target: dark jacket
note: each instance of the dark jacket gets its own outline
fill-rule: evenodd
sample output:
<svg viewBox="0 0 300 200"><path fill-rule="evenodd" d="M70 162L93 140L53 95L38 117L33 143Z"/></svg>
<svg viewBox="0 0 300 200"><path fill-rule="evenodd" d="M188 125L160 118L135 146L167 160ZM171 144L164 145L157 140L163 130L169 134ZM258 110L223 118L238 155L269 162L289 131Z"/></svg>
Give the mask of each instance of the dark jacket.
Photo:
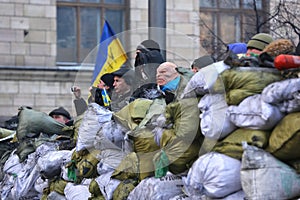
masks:
<svg viewBox="0 0 300 200"><path fill-rule="evenodd" d="M135 69L136 83L136 88L147 83L155 83L156 81L156 71L158 67L161 63L165 62L164 58L158 50L151 50L153 51L148 51L138 52L135 59L135 65L134 63Z"/></svg>
<svg viewBox="0 0 300 200"><path fill-rule="evenodd" d="M91 96L89 97L88 102L86 102L83 98L77 99L74 100L75 109L78 116L84 113L87 109L87 103L90 103L94 102L100 105L101 106L106 107L110 109L112 108L109 106L104 106L104 104L102 96L102 89L98 88L93 88L91 92ZM107 90L107 92L110 98L111 98L112 92L111 90Z"/></svg>

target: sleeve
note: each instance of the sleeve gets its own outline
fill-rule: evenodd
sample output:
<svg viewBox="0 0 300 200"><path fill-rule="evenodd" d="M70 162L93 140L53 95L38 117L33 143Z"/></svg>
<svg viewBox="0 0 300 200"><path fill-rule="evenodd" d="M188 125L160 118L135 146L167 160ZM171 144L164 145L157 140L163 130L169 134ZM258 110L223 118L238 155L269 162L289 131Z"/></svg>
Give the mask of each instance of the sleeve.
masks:
<svg viewBox="0 0 300 200"><path fill-rule="evenodd" d="M78 99L76 99L73 101L75 106L75 108L77 115L78 116L84 113L87 109L87 105L86 101L82 98Z"/></svg>

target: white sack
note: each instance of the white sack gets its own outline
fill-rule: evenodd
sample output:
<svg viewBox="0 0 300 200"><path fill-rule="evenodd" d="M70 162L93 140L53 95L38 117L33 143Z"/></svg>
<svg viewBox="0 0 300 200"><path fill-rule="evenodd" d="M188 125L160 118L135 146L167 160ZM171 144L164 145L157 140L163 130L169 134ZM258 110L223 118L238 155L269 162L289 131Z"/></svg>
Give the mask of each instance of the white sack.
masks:
<svg viewBox="0 0 300 200"><path fill-rule="evenodd" d="M248 145L245 143L243 144L244 152L242 158L241 179L243 191L245 192L247 199L256 200L266 199L270 200L287 199L292 199L300 195L300 175L296 173L296 171L289 166L282 162L277 159L269 153L257 147Z"/></svg>
<svg viewBox="0 0 300 200"><path fill-rule="evenodd" d="M69 162L71 159L73 151L67 150L62 150L58 151L50 151L43 156L38 159L37 164L37 168L42 176L46 178L52 178L55 176L59 175L61 172L61 166L65 163Z"/></svg>
<svg viewBox="0 0 300 200"><path fill-rule="evenodd" d="M94 143L96 139L96 135L99 130L104 123L110 121L112 116L112 112L96 103L92 103L88 105L88 109L85 111L84 116L78 130L78 137L76 145L76 150L77 152L82 150L85 149L93 148L94 147Z"/></svg>
<svg viewBox="0 0 300 200"><path fill-rule="evenodd" d="M10 175L17 174L20 170L21 172L21 170L23 166L20 162L19 158L17 154L14 154L15 151L13 151L10 156L5 163L3 167L3 172Z"/></svg>
<svg viewBox="0 0 300 200"><path fill-rule="evenodd" d="M198 196L205 195L211 198L222 198L241 189L240 171L241 163L239 160L230 157L220 153L210 152L203 155L196 160L190 169L188 173L187 177L183 177L184 183L184 189L188 196Z"/></svg>
<svg viewBox="0 0 300 200"><path fill-rule="evenodd" d="M168 199L182 193L183 184L182 179L180 176L171 174L167 174L166 176L159 178L152 177L144 179L131 191L127 199L128 200L146 199L149 200L157 200Z"/></svg>
<svg viewBox="0 0 300 200"><path fill-rule="evenodd" d="M67 184L64 190L65 198L68 200L81 200L88 199L91 195L89 191L89 184L83 184L77 185L73 183L67 183Z"/></svg>
<svg viewBox="0 0 300 200"><path fill-rule="evenodd" d="M43 189L48 187L49 186L48 179L45 179L45 180L40 177L36 180L36 181L34 185L34 187L35 191L37 191L41 196L43 193Z"/></svg>
<svg viewBox="0 0 300 200"><path fill-rule="evenodd" d="M99 161L99 163L97 165L97 171L99 175L100 175L107 172L117 168L121 162L125 157L127 154L121 151L122 150L109 149L105 149L107 150L102 150L96 157Z"/></svg>
<svg viewBox="0 0 300 200"><path fill-rule="evenodd" d="M230 68L230 66L226 65L223 61L219 61L219 62L214 63L205 67L200 69L190 80L185 88L181 97L183 98L194 97L195 95L200 96L210 93L211 93L213 86L218 79L219 74L220 74L224 71Z"/></svg>
<svg viewBox="0 0 300 200"><path fill-rule="evenodd" d="M105 198L107 200L111 200L113 196L113 193L120 183L120 180L110 178L113 172L114 171L111 171L104 174L102 174L96 178L95 179L95 180L98 184L100 190L102 194Z"/></svg>
<svg viewBox="0 0 300 200"><path fill-rule="evenodd" d="M50 192L51 193L47 196L47 200L66 200L65 196L58 193L54 191Z"/></svg>
<svg viewBox="0 0 300 200"><path fill-rule="evenodd" d="M203 96L199 102L198 107L199 108L201 112L200 117L201 121L200 123L201 127L201 131L204 136L211 139L222 139L224 138L238 128L231 122L226 114L226 113L228 106L226 102L225 96L222 94L205 94L207 95Z"/></svg>
<svg viewBox="0 0 300 200"><path fill-rule="evenodd" d="M36 181L40 176L39 169L38 171L37 165L37 161L40 157L44 156L47 152L55 150L56 146L57 145L50 142L45 142L36 148L36 151L28 155L28 158L21 164L23 165L21 171L18 172L14 180L14 185L11 191L11 192L13 199L19 199L22 197L31 196L35 195L34 185Z"/></svg>
<svg viewBox="0 0 300 200"><path fill-rule="evenodd" d="M260 130L272 130L277 123L284 117L284 114L280 112L278 108L272 105L261 100L261 94L255 94L257 95L250 96L244 99L240 104L236 106L232 105L228 107L226 114L233 123L237 126L242 128L246 128Z"/></svg>
<svg viewBox="0 0 300 200"><path fill-rule="evenodd" d="M270 84L270 85L266 86L262 92L262 100L266 102L277 106L281 112L288 113L300 111L300 78L294 78L292 79L288 79Z"/></svg>

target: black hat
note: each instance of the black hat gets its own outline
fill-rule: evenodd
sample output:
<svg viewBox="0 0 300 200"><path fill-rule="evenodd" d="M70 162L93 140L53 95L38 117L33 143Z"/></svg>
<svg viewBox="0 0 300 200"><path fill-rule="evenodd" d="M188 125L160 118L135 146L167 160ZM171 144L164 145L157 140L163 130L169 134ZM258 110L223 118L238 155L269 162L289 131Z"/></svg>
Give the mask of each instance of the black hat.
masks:
<svg viewBox="0 0 300 200"><path fill-rule="evenodd" d="M141 50L142 52L145 51L149 51L156 50L160 52L160 47L158 43L153 40L149 39L147 40L143 40L145 41L141 42L141 44L137 46L137 50Z"/></svg>
<svg viewBox="0 0 300 200"><path fill-rule="evenodd" d="M205 56L200 57L194 60L194 62L193 62L191 67L193 68L194 67L200 68L199 69L207 66L215 62L215 60L212 56L208 55L205 55Z"/></svg>
<svg viewBox="0 0 300 200"><path fill-rule="evenodd" d="M102 75L100 79L105 83L105 85L109 86L111 88L115 87L113 86L114 80L114 75L109 73L106 74Z"/></svg>
<svg viewBox="0 0 300 200"><path fill-rule="evenodd" d="M70 120L71 118L70 113L62 107L58 107L60 108L55 109L49 113L49 116L53 117L51 116L55 115L61 115L65 117Z"/></svg>
<svg viewBox="0 0 300 200"><path fill-rule="evenodd" d="M122 65L121 68L116 71L111 73L113 76L117 76L121 77L129 71L131 69L126 65Z"/></svg>
<svg viewBox="0 0 300 200"><path fill-rule="evenodd" d="M122 65L120 69L112 73L113 76L116 76L124 78L125 82L129 85L132 85L133 84L134 76L134 70L130 69L127 65Z"/></svg>

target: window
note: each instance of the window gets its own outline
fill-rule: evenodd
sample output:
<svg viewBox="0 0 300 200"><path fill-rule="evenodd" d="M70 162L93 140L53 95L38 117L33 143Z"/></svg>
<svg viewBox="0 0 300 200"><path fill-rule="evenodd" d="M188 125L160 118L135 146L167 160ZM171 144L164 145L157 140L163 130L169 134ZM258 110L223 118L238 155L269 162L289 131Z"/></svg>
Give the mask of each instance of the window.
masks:
<svg viewBox="0 0 300 200"><path fill-rule="evenodd" d="M264 11L269 9L269 1L255 0L199 0L200 9L199 7L200 17L200 44L207 52L213 54L216 58L220 58L218 56L226 51L226 45L230 43L239 42L246 42L257 32L255 12L254 9L254 1L259 15L259 22L263 22L266 17L266 13L268 13ZM260 29L261 32L269 30L267 24Z"/></svg>
<svg viewBox="0 0 300 200"><path fill-rule="evenodd" d="M102 28L104 23L104 19L106 19L114 30L116 34L128 29L126 21L128 18L127 16L128 0L59 0L57 3L57 63L61 63L75 65L82 62L87 55L99 44ZM119 38L124 46L125 38Z"/></svg>

